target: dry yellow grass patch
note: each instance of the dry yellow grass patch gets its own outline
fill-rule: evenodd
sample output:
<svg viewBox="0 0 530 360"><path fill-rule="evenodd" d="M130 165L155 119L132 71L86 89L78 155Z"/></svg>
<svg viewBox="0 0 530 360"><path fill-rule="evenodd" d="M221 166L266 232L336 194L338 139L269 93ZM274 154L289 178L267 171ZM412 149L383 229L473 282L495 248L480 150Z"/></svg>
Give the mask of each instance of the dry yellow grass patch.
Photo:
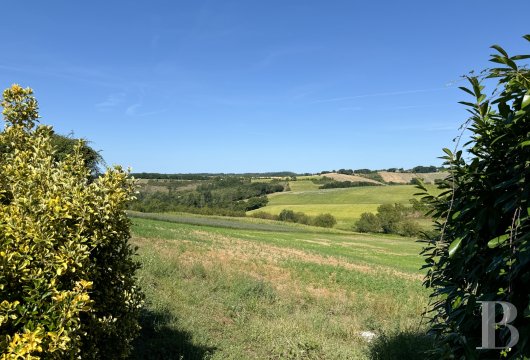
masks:
<svg viewBox="0 0 530 360"><path fill-rule="evenodd" d="M381 184L381 182L371 179L356 175L350 175L334 173L328 173L326 174L322 174L322 176L330 178L337 181L341 181L362 182L368 182L372 183Z"/></svg>

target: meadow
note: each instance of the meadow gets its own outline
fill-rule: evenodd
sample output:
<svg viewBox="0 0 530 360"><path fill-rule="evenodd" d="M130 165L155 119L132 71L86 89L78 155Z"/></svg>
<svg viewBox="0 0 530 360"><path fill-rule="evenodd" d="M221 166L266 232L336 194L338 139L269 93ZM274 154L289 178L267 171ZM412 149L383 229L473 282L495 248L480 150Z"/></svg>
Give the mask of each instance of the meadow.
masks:
<svg viewBox="0 0 530 360"><path fill-rule="evenodd" d="M221 217L193 216L178 214L143 214L144 218L132 217L133 244L137 246L142 267L139 273L139 282L146 294L146 309L142 317L143 331L137 342L133 359L347 359L419 358L415 354L430 343L422 334L421 314L427 303L428 294L422 286L420 244L409 238L383 235L366 235L333 229L328 229L249 218L233 218L224 223ZM369 331L377 335L374 341L368 341L362 334Z"/></svg>
<svg viewBox="0 0 530 360"><path fill-rule="evenodd" d="M276 215L284 209L307 213L305 214L313 216L323 213L331 213L337 220L337 228L348 230L353 229L355 223L363 212L376 212L379 205L388 203L392 204L396 203L410 205L410 201L419 190L413 185L397 185L371 186L337 189L318 189L318 185L309 180L289 181L290 192L278 193L268 195L269 202L266 206L256 210L248 212L249 215L259 211L264 211ZM430 221L423 221L419 219L423 226L429 226ZM427 185L429 190L435 192L435 185Z"/></svg>

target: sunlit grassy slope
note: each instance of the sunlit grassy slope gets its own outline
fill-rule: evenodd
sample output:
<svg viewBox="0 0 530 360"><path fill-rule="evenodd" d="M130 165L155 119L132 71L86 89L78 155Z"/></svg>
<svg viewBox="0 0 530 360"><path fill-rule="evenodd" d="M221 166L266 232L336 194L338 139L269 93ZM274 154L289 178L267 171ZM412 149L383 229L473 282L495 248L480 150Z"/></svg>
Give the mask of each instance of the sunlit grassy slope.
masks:
<svg viewBox="0 0 530 360"><path fill-rule="evenodd" d="M185 224L186 220L176 215L164 215L165 219L180 223L133 218L133 243L139 247L139 259L143 266L139 274L140 283L147 296L147 309L144 315L142 335L136 344L134 358L145 359L190 359L365 359L377 342L368 343L361 335L361 331L371 331L379 335L416 331L420 322L420 315L427 301L427 294L421 285L419 244L408 238L377 235L361 235L347 232L259 220L234 219L231 228L226 227L216 218L201 217L202 225ZM417 343L389 345L393 351L403 352Z"/></svg>
<svg viewBox="0 0 530 360"><path fill-rule="evenodd" d="M387 203L398 203L408 205L414 194L419 192L415 186L411 185L377 186L371 186L337 189L330 189L322 190L318 189L318 185L309 180L290 181L291 192L278 193L269 195L269 204L265 207L249 212L264 211L273 214L278 214L284 209L299 211L313 216L322 213L331 213L338 221L337 227L350 230L363 212L376 212L378 206ZM430 189L434 190L434 186L430 185Z"/></svg>

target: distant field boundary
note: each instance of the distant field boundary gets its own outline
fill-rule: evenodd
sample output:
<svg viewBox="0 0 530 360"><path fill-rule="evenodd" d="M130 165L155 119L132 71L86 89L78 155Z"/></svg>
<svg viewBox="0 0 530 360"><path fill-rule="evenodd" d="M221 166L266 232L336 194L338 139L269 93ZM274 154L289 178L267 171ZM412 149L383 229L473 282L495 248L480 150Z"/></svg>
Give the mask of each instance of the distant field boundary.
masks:
<svg viewBox="0 0 530 360"><path fill-rule="evenodd" d="M146 219L185 224L201 226L217 227L234 229L251 230L274 232L302 232L313 233L317 232L322 233L344 233L344 231L320 228L315 228L310 226L304 225L278 224L272 223L266 223L246 221L243 219L234 219L228 218L224 219L212 217L206 217L190 216L178 214L149 213L145 213L133 211L126 211L129 217Z"/></svg>

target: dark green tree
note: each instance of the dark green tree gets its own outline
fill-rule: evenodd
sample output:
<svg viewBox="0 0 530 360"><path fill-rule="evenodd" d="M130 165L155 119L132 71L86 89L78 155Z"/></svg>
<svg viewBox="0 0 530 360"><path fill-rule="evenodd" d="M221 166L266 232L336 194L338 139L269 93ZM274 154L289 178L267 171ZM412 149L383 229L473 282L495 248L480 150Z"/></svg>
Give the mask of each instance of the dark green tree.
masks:
<svg viewBox="0 0 530 360"><path fill-rule="evenodd" d="M70 136L65 136L57 134L52 134L51 141L55 149L55 153L56 161L61 161L74 151L75 146L78 144L79 140L82 140L81 153L86 166L94 177L100 174L100 165L104 165L104 161L100 153L89 146L87 140L77 139Z"/></svg>
<svg viewBox="0 0 530 360"><path fill-rule="evenodd" d="M54 133L51 134L50 140L54 150L54 161L62 161L74 152L74 148L78 145L79 141L82 140L81 147L81 153L85 166L89 169L92 176L95 177L100 174L100 165L104 165L103 159L99 152L90 147L86 140L78 139L69 136L65 136ZM0 142L0 154L8 152L9 148L8 144Z"/></svg>
<svg viewBox="0 0 530 360"><path fill-rule="evenodd" d="M381 225L381 227L384 233L392 233L396 234L400 232L400 224L404 219L406 210L404 206L400 204L383 204L378 207L378 211L377 216Z"/></svg>
<svg viewBox="0 0 530 360"><path fill-rule="evenodd" d="M440 236L428 242L423 252L428 272L424 284L433 291L431 304L428 312L433 331L438 341L433 358L472 359L489 359L505 357L509 359L527 359L530 355L530 129L530 71L521 60L529 59L530 55L509 56L500 46L492 46L498 52L490 58L498 67L488 69L477 75L466 76L470 86L460 88L474 99L463 103L472 115L462 127L470 131L470 141L458 151L458 142L455 150L444 149L446 164L450 166L449 176L439 187L444 190L439 196L425 196L433 205ZM481 345L481 310L477 301L510 301L520 312L513 324L520 333L519 343L510 350L477 350ZM508 343L510 332L502 325L496 332L497 347ZM483 84L497 83L496 88L488 95ZM530 42L530 34L525 37Z"/></svg>

